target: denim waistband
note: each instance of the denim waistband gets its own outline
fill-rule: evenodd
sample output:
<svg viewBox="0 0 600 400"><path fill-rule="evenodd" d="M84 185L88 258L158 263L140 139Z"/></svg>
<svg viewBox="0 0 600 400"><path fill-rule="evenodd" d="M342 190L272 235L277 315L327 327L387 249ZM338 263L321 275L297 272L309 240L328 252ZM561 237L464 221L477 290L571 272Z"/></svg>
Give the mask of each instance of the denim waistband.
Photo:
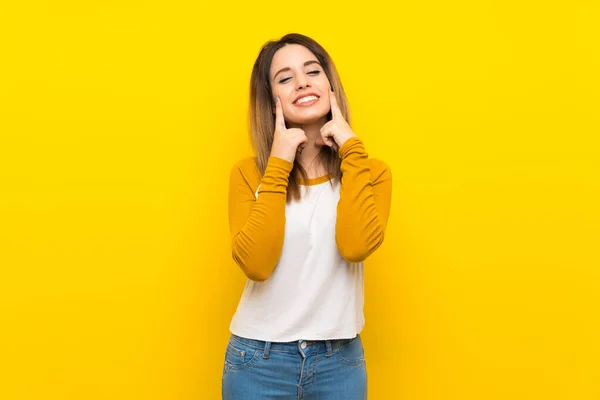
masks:
<svg viewBox="0 0 600 400"><path fill-rule="evenodd" d="M274 352L297 353L301 349L304 353L322 352L331 353L331 351L352 341L359 337L359 333L355 338L350 338L327 340L300 340L288 342L273 342L247 338L238 336L232 333L230 338L247 346L253 347L261 350L265 350L267 354L270 352Z"/></svg>

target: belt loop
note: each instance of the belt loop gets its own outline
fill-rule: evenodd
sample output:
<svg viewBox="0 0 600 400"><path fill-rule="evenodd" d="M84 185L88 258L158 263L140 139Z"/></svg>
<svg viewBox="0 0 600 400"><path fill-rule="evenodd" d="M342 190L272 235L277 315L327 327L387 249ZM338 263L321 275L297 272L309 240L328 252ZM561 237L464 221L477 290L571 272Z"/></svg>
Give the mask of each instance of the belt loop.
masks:
<svg viewBox="0 0 600 400"><path fill-rule="evenodd" d="M269 358L271 343L270 341L266 341L264 351L263 358L267 359Z"/></svg>
<svg viewBox="0 0 600 400"><path fill-rule="evenodd" d="M331 357L332 355L332 347L331 340L326 340L326 346L327 350L326 357Z"/></svg>

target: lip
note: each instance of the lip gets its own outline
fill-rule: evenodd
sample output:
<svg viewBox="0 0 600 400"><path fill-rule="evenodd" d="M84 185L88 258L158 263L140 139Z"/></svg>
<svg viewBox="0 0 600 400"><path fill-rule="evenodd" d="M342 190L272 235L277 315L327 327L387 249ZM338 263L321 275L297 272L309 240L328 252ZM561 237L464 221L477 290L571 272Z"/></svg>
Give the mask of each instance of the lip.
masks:
<svg viewBox="0 0 600 400"><path fill-rule="evenodd" d="M294 105L297 105L297 101L302 98L304 97L311 96L316 96L319 100L320 98L321 97L317 94L313 92L309 92L311 93L306 93L301 95L296 98L293 102Z"/></svg>

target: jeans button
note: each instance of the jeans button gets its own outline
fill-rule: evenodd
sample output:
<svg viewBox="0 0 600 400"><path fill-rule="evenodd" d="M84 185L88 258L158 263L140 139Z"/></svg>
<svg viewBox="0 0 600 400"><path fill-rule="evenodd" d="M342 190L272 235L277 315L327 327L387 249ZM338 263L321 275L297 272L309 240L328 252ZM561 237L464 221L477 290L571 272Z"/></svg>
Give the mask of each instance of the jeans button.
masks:
<svg viewBox="0 0 600 400"><path fill-rule="evenodd" d="M302 348L300 349L305 349L307 347L307 343L304 341L303 341L300 346Z"/></svg>

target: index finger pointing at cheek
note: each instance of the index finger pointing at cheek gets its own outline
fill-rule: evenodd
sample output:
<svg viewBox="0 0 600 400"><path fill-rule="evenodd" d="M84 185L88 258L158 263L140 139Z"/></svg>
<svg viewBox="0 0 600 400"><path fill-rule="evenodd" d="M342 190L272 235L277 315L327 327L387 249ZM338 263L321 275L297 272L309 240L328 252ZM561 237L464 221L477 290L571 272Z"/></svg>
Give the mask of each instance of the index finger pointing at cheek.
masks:
<svg viewBox="0 0 600 400"><path fill-rule="evenodd" d="M276 98L276 119L275 124L277 129L278 127L281 131L286 129L284 116L281 104L281 102L278 96Z"/></svg>
<svg viewBox="0 0 600 400"><path fill-rule="evenodd" d="M329 96L330 100L330 105L332 114L332 118L335 119L341 117L341 112L338 106L336 97L334 92L330 90Z"/></svg>

